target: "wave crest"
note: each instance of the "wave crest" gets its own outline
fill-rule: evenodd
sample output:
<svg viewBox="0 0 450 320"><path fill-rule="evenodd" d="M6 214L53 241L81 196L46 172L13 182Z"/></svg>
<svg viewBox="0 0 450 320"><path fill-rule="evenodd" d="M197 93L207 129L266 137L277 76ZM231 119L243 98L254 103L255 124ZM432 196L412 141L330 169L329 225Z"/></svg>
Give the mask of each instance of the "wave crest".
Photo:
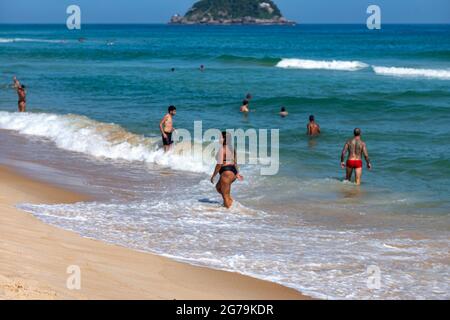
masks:
<svg viewBox="0 0 450 320"><path fill-rule="evenodd" d="M59 148L89 155L94 157L126 161L139 161L156 164L178 170L194 172L208 172L212 169L210 159L199 160L192 155L188 156L185 151L191 149L185 148L187 142L180 143L175 146L174 151L166 154L160 146L160 139L134 134L115 124L102 123L83 116L75 115L68 115L21 113L0 112L0 129L12 130L24 134L45 138L53 142Z"/></svg>
<svg viewBox="0 0 450 320"><path fill-rule="evenodd" d="M67 41L65 40L57 40L41 39L23 38L0 38L0 43L5 43L24 42L31 42L50 43L63 43Z"/></svg>
<svg viewBox="0 0 450 320"><path fill-rule="evenodd" d="M450 70L440 69L421 69L411 68L393 67L371 66L376 74L403 77L423 77L430 78L445 79L450 80Z"/></svg>
<svg viewBox="0 0 450 320"><path fill-rule="evenodd" d="M369 66L363 62L357 61L342 61L334 60L330 61L320 60L293 59L292 59L283 59L277 63L276 67L288 69L288 68L297 69L321 69L328 70L351 71L357 71L365 68Z"/></svg>

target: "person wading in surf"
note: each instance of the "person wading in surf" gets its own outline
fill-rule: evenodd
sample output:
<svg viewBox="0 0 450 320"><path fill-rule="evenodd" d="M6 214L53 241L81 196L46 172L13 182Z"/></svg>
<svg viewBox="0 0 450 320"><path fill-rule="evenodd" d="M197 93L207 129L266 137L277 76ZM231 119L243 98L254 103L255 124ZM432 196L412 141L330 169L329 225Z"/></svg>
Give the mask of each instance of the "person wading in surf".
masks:
<svg viewBox="0 0 450 320"><path fill-rule="evenodd" d="M366 144L362 141L361 136L361 131L358 127L354 131L354 138L347 141L342 151L341 156L341 166L344 170L346 167L346 180L351 181L354 170L355 172L355 182L358 186L361 184L362 170L363 167L362 156L364 156L368 169L371 170L372 166L370 161ZM348 155L348 159L346 164L344 161L346 155Z"/></svg>
<svg viewBox="0 0 450 320"><path fill-rule="evenodd" d="M222 195L225 208L231 208L233 201L231 194L231 186L236 180L243 181L243 177L238 173L237 161L236 152L232 145L232 140L231 135L226 133L227 132L222 132L222 136L220 141L221 145L219 151L217 155L217 164L211 178L211 183L214 184L214 180L217 174L220 174L220 179L216 185L216 189L218 193Z"/></svg>
<svg viewBox="0 0 450 320"><path fill-rule="evenodd" d="M240 108L240 112L246 114L248 114L250 111L249 106L249 102L246 98L242 103L242 106Z"/></svg>
<svg viewBox="0 0 450 320"><path fill-rule="evenodd" d="M15 75L13 78L13 85L17 92L18 96L18 111L21 112L26 112L26 95L25 86L19 82Z"/></svg>
<svg viewBox="0 0 450 320"><path fill-rule="evenodd" d="M319 124L315 122L315 118L312 114L309 118L309 122L307 126L307 135L312 136L316 136L320 135L321 131Z"/></svg>
<svg viewBox="0 0 450 320"><path fill-rule="evenodd" d="M171 105L168 109L168 113L164 116L160 122L160 129L162 136L164 151L167 152L170 150L172 143L173 145L172 135L175 130L173 126L173 118L176 114L176 107Z"/></svg>

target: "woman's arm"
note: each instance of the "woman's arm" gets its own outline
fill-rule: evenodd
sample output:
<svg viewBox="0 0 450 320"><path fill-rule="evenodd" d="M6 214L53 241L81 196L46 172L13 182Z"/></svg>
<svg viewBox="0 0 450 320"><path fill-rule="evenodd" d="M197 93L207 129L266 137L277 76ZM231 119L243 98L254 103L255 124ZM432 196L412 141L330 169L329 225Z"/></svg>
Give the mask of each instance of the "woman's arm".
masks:
<svg viewBox="0 0 450 320"><path fill-rule="evenodd" d="M217 163L215 167L214 171L211 177L211 183L215 184L214 183L214 180L215 176L219 173L221 168L222 168L223 160L223 147L220 147L220 149L217 154L216 157Z"/></svg>
<svg viewBox="0 0 450 320"><path fill-rule="evenodd" d="M16 77L15 75L13 78L13 87L17 90L19 89L21 85L20 84L20 83Z"/></svg>
<svg viewBox="0 0 450 320"><path fill-rule="evenodd" d="M236 176L236 177L239 181L243 181L243 179L244 179L242 175L240 175L239 170L239 168L237 158L237 153L235 149L234 152L234 159L235 167L238 172Z"/></svg>
<svg viewBox="0 0 450 320"><path fill-rule="evenodd" d="M215 169L211 177L211 183L214 184L214 179L218 173L219 173L222 166L221 164L217 164L215 167Z"/></svg>

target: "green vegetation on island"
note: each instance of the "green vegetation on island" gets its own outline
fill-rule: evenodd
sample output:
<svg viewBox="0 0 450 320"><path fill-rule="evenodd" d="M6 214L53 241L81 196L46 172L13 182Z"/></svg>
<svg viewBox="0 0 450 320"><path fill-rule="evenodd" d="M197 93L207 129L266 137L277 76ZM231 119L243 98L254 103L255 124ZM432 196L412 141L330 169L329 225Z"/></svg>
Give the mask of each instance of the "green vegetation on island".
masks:
<svg viewBox="0 0 450 320"><path fill-rule="evenodd" d="M269 25L274 24L278 25L285 24L296 24L284 18L278 6L271 0L199 0L192 6L184 16L178 15L174 15L169 23L174 24L262 24Z"/></svg>

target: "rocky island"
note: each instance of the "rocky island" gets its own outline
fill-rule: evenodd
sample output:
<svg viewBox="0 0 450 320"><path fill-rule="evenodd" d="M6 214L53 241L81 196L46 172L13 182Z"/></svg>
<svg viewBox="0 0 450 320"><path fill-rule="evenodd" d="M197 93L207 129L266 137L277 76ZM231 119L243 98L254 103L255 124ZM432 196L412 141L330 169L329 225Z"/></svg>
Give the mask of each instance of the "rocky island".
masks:
<svg viewBox="0 0 450 320"><path fill-rule="evenodd" d="M294 25L296 22L285 19L278 7L272 0L199 0L192 6L184 16L177 14L172 17L169 24L197 24L220 25L245 24L252 25Z"/></svg>

